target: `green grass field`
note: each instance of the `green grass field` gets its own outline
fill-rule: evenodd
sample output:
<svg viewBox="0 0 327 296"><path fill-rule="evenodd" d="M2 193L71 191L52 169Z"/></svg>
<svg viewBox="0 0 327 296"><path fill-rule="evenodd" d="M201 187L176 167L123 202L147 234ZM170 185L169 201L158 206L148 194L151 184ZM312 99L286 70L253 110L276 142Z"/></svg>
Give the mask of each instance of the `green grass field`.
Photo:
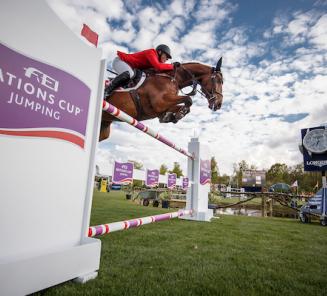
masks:
<svg viewBox="0 0 327 296"><path fill-rule="evenodd" d="M102 243L101 265L98 278L83 285L68 282L44 291L41 295L327 295L327 228L315 223L304 225L293 219L248 217L240 216L222 216L209 223L180 220L176 219L152 224L139 228L114 233L101 237ZM140 206L125 198L123 193L96 193L94 195L91 225L99 224L166 212L164 209Z"/></svg>

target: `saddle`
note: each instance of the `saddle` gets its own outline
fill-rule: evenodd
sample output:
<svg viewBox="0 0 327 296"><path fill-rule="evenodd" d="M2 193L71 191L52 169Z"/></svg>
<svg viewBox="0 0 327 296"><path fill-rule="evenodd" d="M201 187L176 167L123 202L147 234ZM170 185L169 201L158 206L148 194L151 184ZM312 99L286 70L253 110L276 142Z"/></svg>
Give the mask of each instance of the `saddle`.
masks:
<svg viewBox="0 0 327 296"><path fill-rule="evenodd" d="M135 72L135 76L125 85L115 90L117 92L127 92L138 89L144 82L148 75L144 72L138 69L135 69L134 72ZM106 83L106 85L109 85L110 83L114 78L115 77L108 77Z"/></svg>
<svg viewBox="0 0 327 296"><path fill-rule="evenodd" d="M147 69L142 71L138 69L134 69L135 74L133 78L125 85L119 88L115 89L115 92L129 92L130 95L133 101L137 111L137 114L136 119L139 120L141 119L144 113L141 102L140 97L137 91L137 89L141 87L145 81L147 77L152 76L157 74L160 75L153 69ZM106 87L110 84L114 77L109 77L106 81Z"/></svg>

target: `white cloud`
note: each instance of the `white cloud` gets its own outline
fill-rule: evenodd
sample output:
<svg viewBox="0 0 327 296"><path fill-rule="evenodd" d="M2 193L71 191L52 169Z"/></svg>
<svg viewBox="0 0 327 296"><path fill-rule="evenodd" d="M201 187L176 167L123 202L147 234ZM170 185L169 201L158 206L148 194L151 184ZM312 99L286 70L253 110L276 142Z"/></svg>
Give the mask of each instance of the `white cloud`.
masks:
<svg viewBox="0 0 327 296"><path fill-rule="evenodd" d="M314 44L317 48L322 49L327 49L327 29L326 31L327 25L327 14L326 14L319 18L319 19L315 25L311 28L309 35L310 39L311 37L310 42Z"/></svg>
<svg viewBox="0 0 327 296"><path fill-rule="evenodd" d="M300 162L302 157L297 148L301 128L317 125L327 121L327 70L327 15L318 10L283 12L273 19L270 27L262 29L262 36L254 35L246 24L234 26L233 12L237 10L237 6L225 1L200 1L174 0L167 4L154 2L151 6L144 6L141 1L104 1L50 0L51 5L67 25L78 35L84 22L101 35L100 41L105 55L109 62L114 58L117 50L128 52L132 50L141 50L162 43L169 44L173 51L174 60L184 61L194 59L214 65L219 57L223 54L224 94L223 108L215 113L208 109L206 100L198 95L194 99L191 113L177 124L160 124L157 119L146 123L183 147L187 148L187 143L194 133L200 134L201 141L208 144L218 163L221 173L232 173L234 163L244 160L260 168L268 168L276 162L283 162L292 165ZM114 159L121 160L133 159L153 168L165 162L171 169L173 162L178 161L186 173L186 158L145 135L122 123L114 123L110 140L100 144L97 156L97 162L104 165ZM283 121L281 116L298 113L309 114L304 119L292 123ZM118 21L119 25L111 26L113 21Z"/></svg>

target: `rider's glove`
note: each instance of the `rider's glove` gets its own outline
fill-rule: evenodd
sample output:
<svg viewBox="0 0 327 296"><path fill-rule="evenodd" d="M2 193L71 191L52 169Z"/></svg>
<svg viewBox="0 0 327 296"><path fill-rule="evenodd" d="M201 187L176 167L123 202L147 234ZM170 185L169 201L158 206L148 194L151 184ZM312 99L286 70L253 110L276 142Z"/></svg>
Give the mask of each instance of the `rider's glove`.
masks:
<svg viewBox="0 0 327 296"><path fill-rule="evenodd" d="M173 64L174 68L177 68L181 66L181 63L179 62L174 62Z"/></svg>

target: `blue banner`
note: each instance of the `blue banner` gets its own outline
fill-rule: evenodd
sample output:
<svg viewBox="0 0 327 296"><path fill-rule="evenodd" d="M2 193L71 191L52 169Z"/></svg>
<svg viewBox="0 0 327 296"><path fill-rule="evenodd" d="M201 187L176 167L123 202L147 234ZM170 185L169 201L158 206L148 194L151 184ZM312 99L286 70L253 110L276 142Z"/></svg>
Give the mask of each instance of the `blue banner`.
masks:
<svg viewBox="0 0 327 296"><path fill-rule="evenodd" d="M303 148L304 170L307 171L327 171L327 130L324 126L315 127L306 129L302 129L301 132Z"/></svg>

